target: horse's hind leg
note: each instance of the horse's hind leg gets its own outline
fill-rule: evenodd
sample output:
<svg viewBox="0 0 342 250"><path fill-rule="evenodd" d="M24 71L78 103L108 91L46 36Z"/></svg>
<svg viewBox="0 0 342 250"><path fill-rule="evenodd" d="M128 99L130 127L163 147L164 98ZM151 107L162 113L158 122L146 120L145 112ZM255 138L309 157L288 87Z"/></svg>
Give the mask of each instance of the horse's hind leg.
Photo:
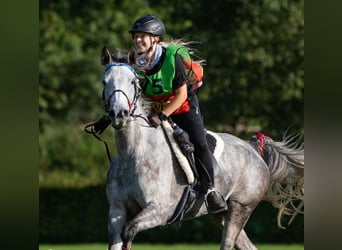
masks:
<svg viewBox="0 0 342 250"><path fill-rule="evenodd" d="M235 248L238 250L257 250L256 246L250 241L245 231L242 229L240 233L237 238L235 245Z"/></svg>
<svg viewBox="0 0 342 250"><path fill-rule="evenodd" d="M242 229L239 234L236 240L235 245L235 249L238 250L257 250L256 246L250 241L244 229ZM211 215L210 218L214 223L220 227L220 229L221 231L223 227L225 222L224 217L222 214L213 214L215 215Z"/></svg>
<svg viewBox="0 0 342 250"><path fill-rule="evenodd" d="M146 208L142 210L139 214L125 225L122 236L123 241L123 245L122 249L131 249L131 246L133 239L138 232L149 229L162 224L162 218L160 214L162 210L158 209L157 205L153 203L150 203Z"/></svg>
<svg viewBox="0 0 342 250"><path fill-rule="evenodd" d="M222 233L221 247L220 250L232 250L236 243L242 246L242 245L247 244L245 240L244 233L243 229L251 214L255 206L244 206L236 202L231 201L229 205L229 209L227 213L224 214L224 227ZM242 232L241 236L238 235ZM243 249L249 249L248 247ZM250 249L255 249L254 247Z"/></svg>

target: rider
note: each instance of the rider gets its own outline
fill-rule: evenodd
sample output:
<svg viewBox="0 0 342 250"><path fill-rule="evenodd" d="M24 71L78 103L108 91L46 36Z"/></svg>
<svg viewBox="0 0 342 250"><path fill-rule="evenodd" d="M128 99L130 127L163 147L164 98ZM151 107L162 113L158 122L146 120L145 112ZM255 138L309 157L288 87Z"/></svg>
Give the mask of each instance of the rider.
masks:
<svg viewBox="0 0 342 250"><path fill-rule="evenodd" d="M161 42L166 33L165 27L162 21L153 15L147 15L137 19L134 23L129 31L133 38L137 56L135 63L141 70L140 74L144 76L146 80L146 85L142 87L145 94L158 104L159 110L154 110L149 117L150 122L154 127L158 127L162 121L170 117L177 124L188 133L191 141L194 145L195 149L194 153L196 164L204 190L209 212L214 213L222 211L227 209L227 204L223 197L214 187L214 178L213 163L206 139L203 122L200 111L197 97L194 91L191 87L185 73L184 65L182 59L175 49L170 46L161 46Z"/></svg>

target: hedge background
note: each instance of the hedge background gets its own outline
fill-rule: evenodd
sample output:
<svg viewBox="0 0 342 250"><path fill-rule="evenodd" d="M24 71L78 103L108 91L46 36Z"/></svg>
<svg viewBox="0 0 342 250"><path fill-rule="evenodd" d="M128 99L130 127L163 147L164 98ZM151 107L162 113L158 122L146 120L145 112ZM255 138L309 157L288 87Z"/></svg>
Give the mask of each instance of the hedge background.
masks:
<svg viewBox="0 0 342 250"><path fill-rule="evenodd" d="M106 202L105 189L105 185L100 185L81 189L55 188L44 188L40 189L39 194L40 198L39 207L40 218L39 222L40 238L40 243L104 242L107 240L107 222L108 206ZM253 242L270 243L304 243L304 225L303 214L296 217L292 224L287 226L285 230L277 227L276 218L277 210L268 203L262 202L253 213L245 229L250 238ZM176 223L167 227L158 227L138 234L135 239L136 242L160 243L158 242L170 243L191 242L196 243L207 242L219 243L221 238L221 231L210 220L209 216L205 216L194 220L184 222L180 225Z"/></svg>

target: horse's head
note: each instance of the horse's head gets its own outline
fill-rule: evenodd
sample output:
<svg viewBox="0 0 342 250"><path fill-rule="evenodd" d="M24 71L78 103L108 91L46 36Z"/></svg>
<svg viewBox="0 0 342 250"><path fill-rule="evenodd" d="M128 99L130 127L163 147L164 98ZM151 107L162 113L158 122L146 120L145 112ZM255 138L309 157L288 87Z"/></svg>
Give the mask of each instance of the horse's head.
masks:
<svg viewBox="0 0 342 250"><path fill-rule="evenodd" d="M112 120L112 125L115 129L119 129L123 128L126 124L128 120L132 118L137 107L137 101L141 92L138 77L134 69L130 65L123 63L119 63L113 62L108 50L105 47L102 52L102 64L106 66L103 79L104 88L103 93L103 98L104 102L105 110L109 115Z"/></svg>

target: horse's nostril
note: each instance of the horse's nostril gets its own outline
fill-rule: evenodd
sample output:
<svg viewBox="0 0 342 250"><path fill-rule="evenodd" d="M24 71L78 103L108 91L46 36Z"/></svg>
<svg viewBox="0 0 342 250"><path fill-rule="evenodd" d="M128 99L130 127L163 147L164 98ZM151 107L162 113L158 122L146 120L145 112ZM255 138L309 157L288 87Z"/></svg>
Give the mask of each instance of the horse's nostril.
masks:
<svg viewBox="0 0 342 250"><path fill-rule="evenodd" d="M122 110L118 112L117 117L118 118L122 118L127 117L129 112L126 110Z"/></svg>
<svg viewBox="0 0 342 250"><path fill-rule="evenodd" d="M118 118L122 118L120 119L127 117L128 117L129 113L129 111L127 110L121 110L118 112L117 113L113 110L110 110L112 111L108 111L110 112L108 113L110 117L114 118L114 117Z"/></svg>

